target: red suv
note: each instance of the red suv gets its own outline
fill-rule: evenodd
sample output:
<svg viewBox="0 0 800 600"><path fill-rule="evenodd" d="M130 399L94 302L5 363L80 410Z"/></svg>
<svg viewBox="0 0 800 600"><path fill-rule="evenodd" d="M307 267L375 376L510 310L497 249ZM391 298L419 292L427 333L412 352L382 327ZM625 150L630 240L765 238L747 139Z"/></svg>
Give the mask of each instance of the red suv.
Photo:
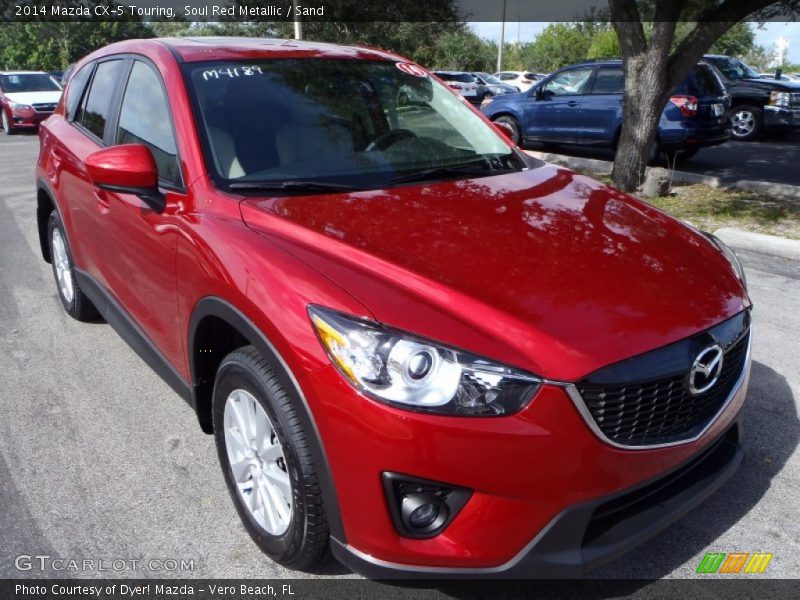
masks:
<svg viewBox="0 0 800 600"><path fill-rule="evenodd" d="M588 177L529 158L456 94L415 64L382 51L289 41L180 39L120 42L94 53L79 64L53 117L43 123L37 172L38 222L43 258L52 263L62 306L79 321L102 315L196 412L203 431L214 434L225 480L242 521L255 542L275 561L297 568L311 568L330 547L339 561L368 576L573 576L621 554L663 528L717 489L741 462L741 415L749 371L750 306L741 266L723 243ZM398 103L399 92L412 90L414 103Z"/></svg>

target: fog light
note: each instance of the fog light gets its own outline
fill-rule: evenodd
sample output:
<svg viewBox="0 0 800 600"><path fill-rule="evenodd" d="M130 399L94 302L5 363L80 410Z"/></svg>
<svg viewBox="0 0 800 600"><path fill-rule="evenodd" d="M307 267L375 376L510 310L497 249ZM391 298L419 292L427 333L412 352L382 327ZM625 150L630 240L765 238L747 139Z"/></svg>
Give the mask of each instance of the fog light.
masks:
<svg viewBox="0 0 800 600"><path fill-rule="evenodd" d="M415 509L409 517L409 522L412 527L419 528L423 528L428 526L434 522L440 511L438 505L431 503L427 503Z"/></svg>
<svg viewBox="0 0 800 600"><path fill-rule="evenodd" d="M446 528L468 500L471 494L470 490L436 482L393 473L384 472L382 478L391 516L397 530L403 537L420 538L429 538L439 534Z"/></svg>
<svg viewBox="0 0 800 600"><path fill-rule="evenodd" d="M418 533L424 533L437 530L446 522L449 511L445 502L445 498L434 493L411 493L402 496L401 505L401 516L402 522L406 529Z"/></svg>

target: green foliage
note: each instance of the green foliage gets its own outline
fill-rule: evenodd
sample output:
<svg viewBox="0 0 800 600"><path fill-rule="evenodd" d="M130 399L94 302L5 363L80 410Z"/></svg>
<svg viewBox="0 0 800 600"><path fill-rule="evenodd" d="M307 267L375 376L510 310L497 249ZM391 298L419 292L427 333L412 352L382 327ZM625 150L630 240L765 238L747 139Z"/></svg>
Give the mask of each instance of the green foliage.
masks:
<svg viewBox="0 0 800 600"><path fill-rule="evenodd" d="M51 22L0 23L0 67L11 69L55 70L64 68L70 63L107 44L126 39L153 37L150 29L139 21L108 21L106 22L81 22L77 23Z"/></svg>
<svg viewBox="0 0 800 600"><path fill-rule="evenodd" d="M749 23L745 22L740 22L730 29L711 46L710 53L728 55L742 57L746 55L753 49L754 45L755 36Z"/></svg>
<svg viewBox="0 0 800 600"><path fill-rule="evenodd" d="M612 29L597 32L592 39L587 54L587 58L591 59L610 58L618 58L620 55L620 44L616 32Z"/></svg>

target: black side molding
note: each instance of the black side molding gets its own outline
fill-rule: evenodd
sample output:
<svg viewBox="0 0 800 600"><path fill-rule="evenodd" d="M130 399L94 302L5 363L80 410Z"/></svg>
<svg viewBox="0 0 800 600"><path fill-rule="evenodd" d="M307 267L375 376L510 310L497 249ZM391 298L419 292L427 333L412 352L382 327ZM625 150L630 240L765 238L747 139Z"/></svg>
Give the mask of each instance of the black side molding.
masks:
<svg viewBox="0 0 800 600"><path fill-rule="evenodd" d="M75 267L74 271L79 286L92 302L102 316L133 350L180 396L194 409L195 404L191 386L187 383L160 352L140 327L120 304L88 273Z"/></svg>

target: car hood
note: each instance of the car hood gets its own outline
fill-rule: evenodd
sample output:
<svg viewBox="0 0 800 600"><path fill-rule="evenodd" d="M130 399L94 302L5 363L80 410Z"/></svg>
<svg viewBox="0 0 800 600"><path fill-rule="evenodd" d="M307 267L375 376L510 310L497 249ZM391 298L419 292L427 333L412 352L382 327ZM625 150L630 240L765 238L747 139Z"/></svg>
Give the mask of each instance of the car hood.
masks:
<svg viewBox="0 0 800 600"><path fill-rule="evenodd" d="M751 78L741 80L751 84L757 84L765 89L792 92L800 92L800 83L789 82L766 78L759 78L757 79Z"/></svg>
<svg viewBox="0 0 800 600"><path fill-rule="evenodd" d="M683 338L719 322L749 306L749 300L728 262L703 235L645 204L567 169L547 165L521 173L357 193L273 198L245 198L240 205L245 222L314 267L352 294L381 322L501 360L552 379L572 381L606 365Z"/></svg>
<svg viewBox="0 0 800 600"><path fill-rule="evenodd" d="M62 91L40 91L38 92L28 92L6 93L5 96L8 100L21 104L29 105L41 103L57 103L61 97Z"/></svg>

